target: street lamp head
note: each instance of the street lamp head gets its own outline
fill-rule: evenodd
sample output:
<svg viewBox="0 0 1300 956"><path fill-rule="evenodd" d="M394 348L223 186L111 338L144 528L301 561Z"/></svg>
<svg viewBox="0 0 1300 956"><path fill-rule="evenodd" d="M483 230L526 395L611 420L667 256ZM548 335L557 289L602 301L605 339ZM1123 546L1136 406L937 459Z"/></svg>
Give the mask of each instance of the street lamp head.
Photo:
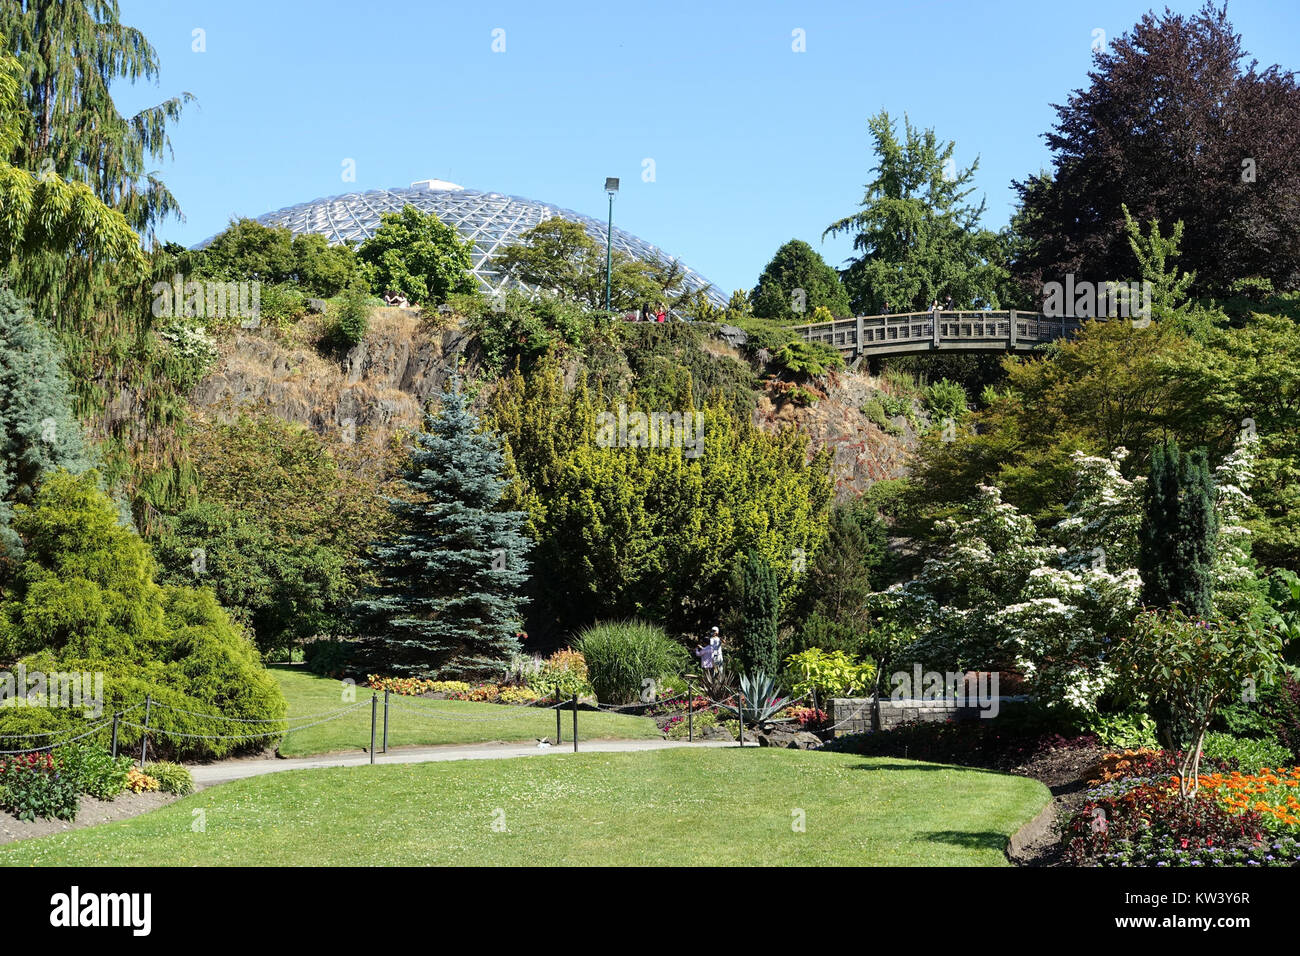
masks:
<svg viewBox="0 0 1300 956"><path fill-rule="evenodd" d="M611 196L619 191L620 182L619 178L607 177L605 184L605 191L611 195Z"/></svg>

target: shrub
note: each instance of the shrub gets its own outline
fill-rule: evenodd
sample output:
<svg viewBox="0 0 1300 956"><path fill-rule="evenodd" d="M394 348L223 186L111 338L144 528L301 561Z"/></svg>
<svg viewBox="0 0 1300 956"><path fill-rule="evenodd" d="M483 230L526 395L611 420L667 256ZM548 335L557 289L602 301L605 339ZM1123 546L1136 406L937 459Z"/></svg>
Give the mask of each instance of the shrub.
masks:
<svg viewBox="0 0 1300 956"><path fill-rule="evenodd" d="M687 653L683 647L670 639L661 628L642 620L630 620L597 623L583 631L575 645L585 658L591 684L598 698L606 703L623 704L639 700L646 679L657 680L663 676L680 673L687 665Z"/></svg>
<svg viewBox="0 0 1300 956"><path fill-rule="evenodd" d="M829 653L814 647L787 657L786 664L795 679L791 690L798 697L804 697L816 693L821 702L834 697L848 697L866 692L874 680L876 667L871 661L860 662L839 650Z"/></svg>
<svg viewBox="0 0 1300 956"><path fill-rule="evenodd" d="M503 704L526 705L535 703L542 697L536 690L527 687L507 686L501 689L498 698L499 702Z"/></svg>
<svg viewBox="0 0 1300 956"><path fill-rule="evenodd" d="M1203 744L1204 757L1221 763L1231 769L1245 773L1256 773L1265 768L1282 767L1293 761L1290 749L1272 738L1258 739L1236 737L1222 733L1208 733Z"/></svg>
<svg viewBox="0 0 1300 956"><path fill-rule="evenodd" d="M334 333L336 340L345 347L355 346L363 340L368 330L371 308L369 295L363 288L353 287L343 292L338 301Z"/></svg>
<svg viewBox="0 0 1300 956"><path fill-rule="evenodd" d="M131 758L127 756L112 757L109 751L103 747L84 742L61 747L57 752L56 762L78 791L101 800L111 800L126 789L128 772L132 764Z"/></svg>
<svg viewBox="0 0 1300 956"><path fill-rule="evenodd" d="M532 688L548 699L559 701L591 693L591 686L588 681L588 667L584 654L570 649L563 649L556 652L542 664L536 676L530 681Z"/></svg>
<svg viewBox="0 0 1300 956"><path fill-rule="evenodd" d="M665 727L665 733L668 738L673 740L688 739L688 730L692 729L695 735L706 729L717 725L717 718L713 713L706 711L694 713L689 729L686 715L672 717Z"/></svg>
<svg viewBox="0 0 1300 956"><path fill-rule="evenodd" d="M127 779L127 789L134 793L152 792L160 790L160 780L142 771L138 768L132 767L128 770Z"/></svg>
<svg viewBox="0 0 1300 956"><path fill-rule="evenodd" d="M264 284L260 288L259 319L262 327L284 328L294 324L303 318L307 311L306 296L300 288L292 284Z"/></svg>
<svg viewBox="0 0 1300 956"><path fill-rule="evenodd" d="M164 792L183 796L192 793L195 789L193 779L189 770L182 765L169 762L147 763L144 768L147 775L157 780L160 789Z"/></svg>
<svg viewBox="0 0 1300 956"><path fill-rule="evenodd" d="M30 821L40 818L74 820L78 811L80 794L74 781L62 771L50 753L15 756L0 762L0 805L21 820Z"/></svg>
<svg viewBox="0 0 1300 956"><path fill-rule="evenodd" d="M967 412L966 390L960 385L945 378L928 386L924 393L925 403L931 414L932 420L939 421L950 420L955 422L963 418Z"/></svg>

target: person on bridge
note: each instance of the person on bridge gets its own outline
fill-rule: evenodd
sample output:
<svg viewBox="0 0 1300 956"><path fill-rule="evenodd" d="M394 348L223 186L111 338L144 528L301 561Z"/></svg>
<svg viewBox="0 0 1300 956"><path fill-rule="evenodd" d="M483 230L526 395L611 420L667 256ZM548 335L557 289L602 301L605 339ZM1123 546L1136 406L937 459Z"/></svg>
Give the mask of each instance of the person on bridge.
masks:
<svg viewBox="0 0 1300 956"><path fill-rule="evenodd" d="M944 311L953 311L954 309L953 299L951 295L948 295L945 300Z"/></svg>
<svg viewBox="0 0 1300 956"><path fill-rule="evenodd" d="M881 315L887 316L892 313L888 301L885 301L882 306Z"/></svg>

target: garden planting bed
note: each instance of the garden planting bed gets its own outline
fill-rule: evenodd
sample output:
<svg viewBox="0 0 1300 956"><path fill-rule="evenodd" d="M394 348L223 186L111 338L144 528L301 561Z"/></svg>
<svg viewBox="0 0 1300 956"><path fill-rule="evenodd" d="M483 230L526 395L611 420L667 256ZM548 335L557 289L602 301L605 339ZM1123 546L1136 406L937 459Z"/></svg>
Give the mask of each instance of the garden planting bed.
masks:
<svg viewBox="0 0 1300 956"><path fill-rule="evenodd" d="M41 818L29 821L22 820L0 809L0 845L19 840L50 835L130 818L164 806L178 799L178 795L154 791L141 793L122 793L109 802L86 795L82 797L76 819L72 821Z"/></svg>

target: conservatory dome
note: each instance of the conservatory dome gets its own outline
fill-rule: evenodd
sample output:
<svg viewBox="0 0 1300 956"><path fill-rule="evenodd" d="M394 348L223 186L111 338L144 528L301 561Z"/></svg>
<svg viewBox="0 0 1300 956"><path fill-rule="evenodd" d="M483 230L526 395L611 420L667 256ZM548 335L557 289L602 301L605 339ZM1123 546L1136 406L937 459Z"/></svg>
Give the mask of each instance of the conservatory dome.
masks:
<svg viewBox="0 0 1300 956"><path fill-rule="evenodd" d="M472 241L472 273L485 295L523 284L502 276L492 265L492 259L508 245L518 243L520 234L550 218L559 217L582 224L603 247L606 241L607 224L596 218L528 198L474 190L440 179L414 181L408 188L379 189L318 199L283 208L256 218L262 225L287 227L292 233L320 233L332 244L361 241L375 233L382 213L397 212L409 204L426 213L436 213L441 221L456 228L462 237ZM637 259L669 261L675 257L640 238L617 227L613 228L613 247ZM706 278L679 262L684 274L684 286L688 291L704 290L713 303L724 308L728 302Z"/></svg>

